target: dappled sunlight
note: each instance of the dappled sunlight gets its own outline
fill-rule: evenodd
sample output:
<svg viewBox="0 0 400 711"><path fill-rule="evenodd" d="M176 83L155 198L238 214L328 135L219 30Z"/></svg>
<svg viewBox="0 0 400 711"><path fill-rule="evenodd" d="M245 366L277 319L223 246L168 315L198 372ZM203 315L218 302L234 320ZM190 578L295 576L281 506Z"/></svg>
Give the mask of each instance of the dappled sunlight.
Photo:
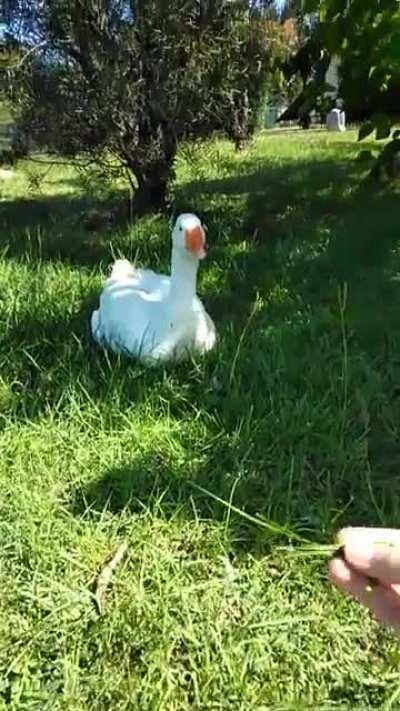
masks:
<svg viewBox="0 0 400 711"><path fill-rule="evenodd" d="M387 275L399 273L400 265L396 250L397 228L391 215L397 200L396 193L379 194L357 186L340 161L335 160L336 149L347 145L343 136L333 138L328 156L323 155L326 138L317 134L306 140L303 153L308 151L308 162L292 152L299 135L286 144L286 138L266 134L238 156L221 141L205 150L205 165L210 165L208 151L225 151L229 170L216 164L214 176L230 172L229 176L186 184L184 161L178 171L178 188L192 208L205 216L208 232L209 255L199 272L199 291L218 324L222 339L232 330L239 334L246 323L256 299L261 299L264 318L270 329L279 329L282 320L295 324L301 314L311 313L326 324L335 322L337 283L344 279L350 283L347 317L366 347L375 347L385 339L385 312L395 314L397 282L387 280ZM113 257L127 257L141 266L149 266L157 271L168 272L170 251L168 219L159 216L144 218L116 234L86 234L81 227L72 228L70 221L79 220L80 198L60 196L59 208L50 196L45 203L38 197L33 202L3 201L2 208L13 210L6 219L21 229L12 236L5 234L3 243L7 257L23 257L23 261L3 261L0 276L5 305L5 341L23 347L22 356L13 359L12 368L3 357L9 382L24 381L21 373L35 369L24 354L26 348L31 360L39 359L37 370L57 370L70 356L64 333L72 328L83 349L75 365L87 371L86 362L93 362L93 377L103 355L89 345L87 327L90 310L96 305L104 273ZM265 154L268 149L274 152L277 139L286 147L277 161ZM32 229L35 213L40 223L42 209L46 212L47 225ZM103 272L82 270L80 263L89 267L98 265ZM23 217L31 222L30 231L22 231ZM61 264L63 259L76 264L74 270ZM382 280L386 281L386 298L381 298ZM202 161L201 152L191 158L194 171L198 155ZM208 195L213 197L212 209L207 209ZM55 380L54 395L58 393L57 378L45 376ZM55 216L55 208L60 210L61 222ZM369 305L366 318L363 307L367 300ZM235 201L234 210L229 195ZM17 297L14 282L18 283ZM366 200L370 209L365 211Z"/></svg>

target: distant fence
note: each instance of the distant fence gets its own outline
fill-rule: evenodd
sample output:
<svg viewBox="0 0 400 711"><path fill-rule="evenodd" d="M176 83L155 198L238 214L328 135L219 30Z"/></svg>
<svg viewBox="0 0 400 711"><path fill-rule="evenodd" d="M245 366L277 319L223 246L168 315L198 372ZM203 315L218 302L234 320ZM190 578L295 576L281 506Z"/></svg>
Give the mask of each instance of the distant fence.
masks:
<svg viewBox="0 0 400 711"><path fill-rule="evenodd" d="M272 105L265 108L263 125L264 129L271 129L275 127L288 128L299 126L299 120L282 121L278 123L279 116L283 114L287 107L283 105L279 106L274 106ZM310 116L311 122L310 127L320 128L326 126L325 116L313 111ZM352 121L346 121L347 129L355 129L359 127L359 124Z"/></svg>
<svg viewBox="0 0 400 711"><path fill-rule="evenodd" d="M277 126L284 127L298 126L299 124L298 120L283 121L278 123L279 118L287 108L285 105L272 105L266 107L264 114L264 129L270 129ZM324 121L322 116L316 112L312 112L311 117L311 125L316 126L324 125Z"/></svg>

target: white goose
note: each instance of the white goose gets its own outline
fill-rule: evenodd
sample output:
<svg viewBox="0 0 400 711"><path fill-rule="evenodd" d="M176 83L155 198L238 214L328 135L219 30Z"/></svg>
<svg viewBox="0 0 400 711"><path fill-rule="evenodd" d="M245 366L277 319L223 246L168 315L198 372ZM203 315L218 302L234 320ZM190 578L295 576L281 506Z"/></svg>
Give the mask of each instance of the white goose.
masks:
<svg viewBox="0 0 400 711"><path fill-rule="evenodd" d="M202 354L211 349L216 342L216 330L213 322L196 294L196 283L199 260L205 258L205 233L199 218L191 213L178 216L172 234L171 277L160 275L150 270L136 269L128 260L116 260L100 297L100 308L92 313L91 328L93 337L100 345L151 362L181 359L190 352Z"/></svg>

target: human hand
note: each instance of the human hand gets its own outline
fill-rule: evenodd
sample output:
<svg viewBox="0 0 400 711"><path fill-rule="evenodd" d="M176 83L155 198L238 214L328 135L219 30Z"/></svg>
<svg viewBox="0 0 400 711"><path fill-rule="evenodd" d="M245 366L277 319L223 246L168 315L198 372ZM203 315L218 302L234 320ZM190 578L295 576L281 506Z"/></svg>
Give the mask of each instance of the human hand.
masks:
<svg viewBox="0 0 400 711"><path fill-rule="evenodd" d="M347 593L371 611L379 622L392 626L400 634L400 530L379 528L346 528L339 533L338 544L343 550L343 557L336 557L330 562L329 576L331 581L340 589Z"/></svg>

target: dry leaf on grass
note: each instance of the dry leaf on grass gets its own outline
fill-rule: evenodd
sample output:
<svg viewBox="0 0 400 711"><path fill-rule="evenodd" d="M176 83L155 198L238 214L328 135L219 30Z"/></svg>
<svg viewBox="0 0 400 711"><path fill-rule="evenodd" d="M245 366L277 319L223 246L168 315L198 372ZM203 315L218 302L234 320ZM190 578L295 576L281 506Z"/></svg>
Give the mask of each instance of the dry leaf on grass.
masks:
<svg viewBox="0 0 400 711"><path fill-rule="evenodd" d="M112 576L117 566L121 563L127 552L128 547L126 542L119 545L111 557L106 562L95 579L94 588L94 593L95 601L99 614L103 615L105 606L107 593L107 589L111 581Z"/></svg>

